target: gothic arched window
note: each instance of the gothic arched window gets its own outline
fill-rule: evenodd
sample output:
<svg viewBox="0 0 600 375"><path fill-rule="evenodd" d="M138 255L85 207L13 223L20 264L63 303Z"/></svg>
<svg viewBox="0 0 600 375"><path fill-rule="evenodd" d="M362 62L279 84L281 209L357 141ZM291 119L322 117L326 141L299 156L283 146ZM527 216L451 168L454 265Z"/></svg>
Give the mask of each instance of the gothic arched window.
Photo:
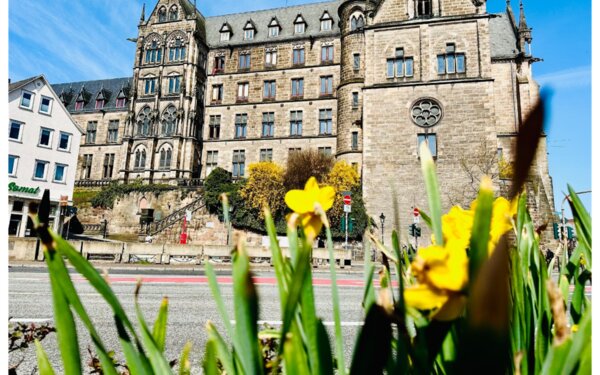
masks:
<svg viewBox="0 0 600 375"><path fill-rule="evenodd" d="M152 41L152 43L148 46L146 50L145 63L160 63L161 61L162 55L162 51L157 41Z"/></svg>
<svg viewBox="0 0 600 375"><path fill-rule="evenodd" d="M134 169L138 170L140 169L144 169L146 164L146 151L144 148L140 147L135 153Z"/></svg>
<svg viewBox="0 0 600 375"><path fill-rule="evenodd" d="M158 12L159 23L160 22L166 22L167 20L167 12L165 7L161 7Z"/></svg>
<svg viewBox="0 0 600 375"><path fill-rule="evenodd" d="M356 16L352 16L351 19L351 31L353 31L357 29L357 20Z"/></svg>
<svg viewBox="0 0 600 375"><path fill-rule="evenodd" d="M166 146L161 149L160 154L159 165L159 169L169 169L171 165L172 154L172 150L170 147Z"/></svg>
<svg viewBox="0 0 600 375"><path fill-rule="evenodd" d="M169 21L176 21L178 18L178 9L175 5L171 7L169 11Z"/></svg>
<svg viewBox="0 0 600 375"><path fill-rule="evenodd" d="M169 51L169 60L172 61L181 61L185 60L185 55L186 49L184 44L181 38L178 37L173 43Z"/></svg>
<svg viewBox="0 0 600 375"><path fill-rule="evenodd" d="M177 125L177 109L173 106L169 106L162 114L162 119L161 133L164 135L172 135L175 133Z"/></svg>
<svg viewBox="0 0 600 375"><path fill-rule="evenodd" d="M151 125L151 109L148 107L144 107L140 112L138 116L137 123L137 130L136 135L142 136L146 136L150 135Z"/></svg>
<svg viewBox="0 0 600 375"><path fill-rule="evenodd" d="M356 24L358 29L360 29L364 28L364 19L362 15L358 17L357 22Z"/></svg>

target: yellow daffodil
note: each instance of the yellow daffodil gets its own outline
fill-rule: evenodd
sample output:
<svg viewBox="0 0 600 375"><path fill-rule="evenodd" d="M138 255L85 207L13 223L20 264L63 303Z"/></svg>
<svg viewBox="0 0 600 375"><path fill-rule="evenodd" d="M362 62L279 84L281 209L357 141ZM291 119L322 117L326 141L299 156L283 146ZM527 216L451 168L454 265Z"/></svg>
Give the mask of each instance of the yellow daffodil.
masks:
<svg viewBox="0 0 600 375"><path fill-rule="evenodd" d="M335 191L333 187L329 186L324 186L320 188L315 178L311 177L306 183L304 190L292 190L288 192L285 197L285 201L289 208L299 215L300 221L306 237L309 242L312 242L320 232L323 224L323 220L319 214L319 210L326 211L332 207L335 195Z"/></svg>
<svg viewBox="0 0 600 375"><path fill-rule="evenodd" d="M417 256L410 267L419 284L405 289L404 296L406 305L422 310L433 310L432 317L439 320L452 320L459 316L464 308L466 299L462 291L466 287L468 279L468 260L465 248L457 241L450 241L443 247L434 245L419 249Z"/></svg>

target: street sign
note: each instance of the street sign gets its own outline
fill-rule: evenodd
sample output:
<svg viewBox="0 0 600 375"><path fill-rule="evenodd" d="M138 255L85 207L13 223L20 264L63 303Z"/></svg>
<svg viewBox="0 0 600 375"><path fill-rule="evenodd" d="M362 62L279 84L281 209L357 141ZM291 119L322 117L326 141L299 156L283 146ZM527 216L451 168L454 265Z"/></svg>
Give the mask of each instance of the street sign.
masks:
<svg viewBox="0 0 600 375"><path fill-rule="evenodd" d="M344 212L346 213L350 213L351 211L351 205L349 204L345 204L344 207Z"/></svg>
<svg viewBox="0 0 600 375"><path fill-rule="evenodd" d="M191 222L192 220L192 212L190 210L186 210L186 220L187 222Z"/></svg>
<svg viewBox="0 0 600 375"><path fill-rule="evenodd" d="M351 205L351 194L344 194L343 197L343 201L345 205Z"/></svg>
<svg viewBox="0 0 600 375"><path fill-rule="evenodd" d="M413 211L413 215L416 217L420 216L419 215L419 209L416 207L414 207Z"/></svg>
<svg viewBox="0 0 600 375"><path fill-rule="evenodd" d="M419 216L415 216L414 218L413 216L413 223L417 223L416 224L420 223Z"/></svg>

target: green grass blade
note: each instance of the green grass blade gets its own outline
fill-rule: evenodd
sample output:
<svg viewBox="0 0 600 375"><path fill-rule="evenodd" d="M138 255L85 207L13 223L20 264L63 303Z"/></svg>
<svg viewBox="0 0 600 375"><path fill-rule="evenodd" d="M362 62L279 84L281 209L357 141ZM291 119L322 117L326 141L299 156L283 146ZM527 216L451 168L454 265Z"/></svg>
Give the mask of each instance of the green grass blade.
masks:
<svg viewBox="0 0 600 375"><path fill-rule="evenodd" d="M362 304L365 315L370 309L372 305L376 303L376 297L375 290L373 284L374 272L375 266L371 264L365 272L365 287L364 291Z"/></svg>
<svg viewBox="0 0 600 375"><path fill-rule="evenodd" d="M212 341L214 343L216 351L216 356L220 361L226 374L234 375L238 373L235 371L234 360L232 352L221 336L216 329L212 322L208 321L206 324L206 326L208 337L208 342Z"/></svg>
<svg viewBox="0 0 600 375"><path fill-rule="evenodd" d="M372 305L367 315L364 325L361 330L356 343L354 350L353 358L350 371L350 375L374 374L381 374L386 365L391 353L392 328L390 320L385 310L380 305Z"/></svg>
<svg viewBox="0 0 600 375"><path fill-rule="evenodd" d="M592 227L591 218L584 206L579 197L570 185L568 186L570 197L569 202L572 211L576 229L578 242L583 246L583 255L588 269L592 270L592 258L591 254L592 242Z"/></svg>
<svg viewBox="0 0 600 375"><path fill-rule="evenodd" d="M442 214L438 180L437 178L435 164L427 145L424 141L420 146L419 153L421 160L422 171L424 178L429 203L429 207L431 215L431 225L436 243L441 246L443 245L442 224L441 218Z"/></svg>
<svg viewBox="0 0 600 375"><path fill-rule="evenodd" d="M328 334L325 327L320 319L317 319L317 326L318 348L320 371L317 373L322 374L334 374L333 365L333 360L331 348Z"/></svg>
<svg viewBox="0 0 600 375"><path fill-rule="evenodd" d="M229 337L233 339L233 329L230 318L225 307L217 280L216 275L212 266L208 262L205 266L205 270L208 280L211 291L218 310Z"/></svg>
<svg viewBox="0 0 600 375"><path fill-rule="evenodd" d="M270 211L266 210L265 213L265 222L270 241L270 245L275 273L278 283L281 309L283 310L285 305L285 298L288 288L283 256L277 237L275 225L272 217Z"/></svg>
<svg viewBox="0 0 600 375"><path fill-rule="evenodd" d="M162 352L164 352L167 332L168 303L168 298L164 297L161 303L158 314L153 327L153 337L157 345L158 349Z"/></svg>
<svg viewBox="0 0 600 375"><path fill-rule="evenodd" d="M237 355L240 360L245 374L254 375L263 373L262 358L260 354L257 335L258 305L258 299L255 286L254 286L249 268L249 258L244 247L243 243L240 242L234 255L233 268L234 308L234 313L236 321L235 328L235 335L233 339Z"/></svg>
<svg viewBox="0 0 600 375"><path fill-rule="evenodd" d="M218 359L217 358L216 348L216 344L213 339L206 342L205 350L205 354L203 362L203 370L205 375L219 375L217 364ZM179 375L189 375L189 372L185 373L186 372L182 373L180 368Z"/></svg>
<svg viewBox="0 0 600 375"><path fill-rule="evenodd" d="M304 281L304 285L302 289L301 304L301 310L302 326L304 330L306 338L306 343L308 350L308 356L310 363L310 367L313 373L317 373L321 366L320 362L318 334L318 327L314 297L314 292L312 282L312 273L310 267L307 272L307 276Z"/></svg>
<svg viewBox="0 0 600 375"><path fill-rule="evenodd" d="M591 350L592 338L591 308L587 308L580 322L578 331L572 336L572 344L571 346L562 370L564 374L571 374L579 366L589 367L591 364L591 357L585 357L584 354L586 351ZM582 361L588 361L586 363Z"/></svg>
<svg viewBox="0 0 600 375"><path fill-rule="evenodd" d="M57 339L62 359L65 372L71 374L81 373L81 361L78 342L76 325L68 301L63 292L57 280L58 277L65 276L50 273L50 281L53 299L54 319L57 331ZM45 251L45 256L47 264L53 264L53 267L66 267L58 254L54 251Z"/></svg>
<svg viewBox="0 0 600 375"><path fill-rule="evenodd" d="M338 373L342 375L346 374L346 371L343 348L343 338L341 330L340 307L339 300L339 296L337 284L336 269L335 270L336 264L333 249L333 242L330 228L326 227L327 240L327 244L329 255L331 282L331 289L333 305L333 310L335 329L335 334L336 344L335 346L336 358L338 366Z"/></svg>
<svg viewBox="0 0 600 375"><path fill-rule="evenodd" d="M179 368L178 375L191 375L191 363L189 359L189 355L192 347L192 343L188 341L185 345L182 351L179 362ZM216 371L216 361L214 359L214 342L208 342L206 347L207 355L208 357L209 348L209 344L211 347L212 356L211 358ZM212 373L210 371L207 375ZM214 374L216 374L215 370Z"/></svg>
<svg viewBox="0 0 600 375"><path fill-rule="evenodd" d="M54 375L55 373L49 361L47 356L38 339L35 339L36 354L37 356L38 370L40 375Z"/></svg>
<svg viewBox="0 0 600 375"><path fill-rule="evenodd" d="M423 211L419 210L419 213L425 224L431 229L432 229L432 221L430 217Z"/></svg>
<svg viewBox="0 0 600 375"><path fill-rule="evenodd" d="M470 242L469 259L469 280L475 281L479 270L488 258L488 244L490 236L490 231L492 212L494 197L491 187L491 180L482 183L478 196Z"/></svg>
<svg viewBox="0 0 600 375"><path fill-rule="evenodd" d="M311 373L308 363L308 359L305 352L302 347L303 345L299 330L296 324L293 324L290 331L290 334L286 335L284 343L284 361L285 373L288 375L310 375Z"/></svg>

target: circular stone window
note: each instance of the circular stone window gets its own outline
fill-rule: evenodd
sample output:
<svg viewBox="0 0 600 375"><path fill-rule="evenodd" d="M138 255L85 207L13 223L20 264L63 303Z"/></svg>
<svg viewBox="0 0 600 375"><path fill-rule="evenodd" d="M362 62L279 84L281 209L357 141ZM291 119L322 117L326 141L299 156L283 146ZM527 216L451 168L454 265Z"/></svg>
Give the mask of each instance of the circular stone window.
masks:
<svg viewBox="0 0 600 375"><path fill-rule="evenodd" d="M436 125L440 120L442 116L442 112L440 104L436 101L432 99L420 99L412 106L411 113L411 117L413 121L417 126L424 127L430 127Z"/></svg>

